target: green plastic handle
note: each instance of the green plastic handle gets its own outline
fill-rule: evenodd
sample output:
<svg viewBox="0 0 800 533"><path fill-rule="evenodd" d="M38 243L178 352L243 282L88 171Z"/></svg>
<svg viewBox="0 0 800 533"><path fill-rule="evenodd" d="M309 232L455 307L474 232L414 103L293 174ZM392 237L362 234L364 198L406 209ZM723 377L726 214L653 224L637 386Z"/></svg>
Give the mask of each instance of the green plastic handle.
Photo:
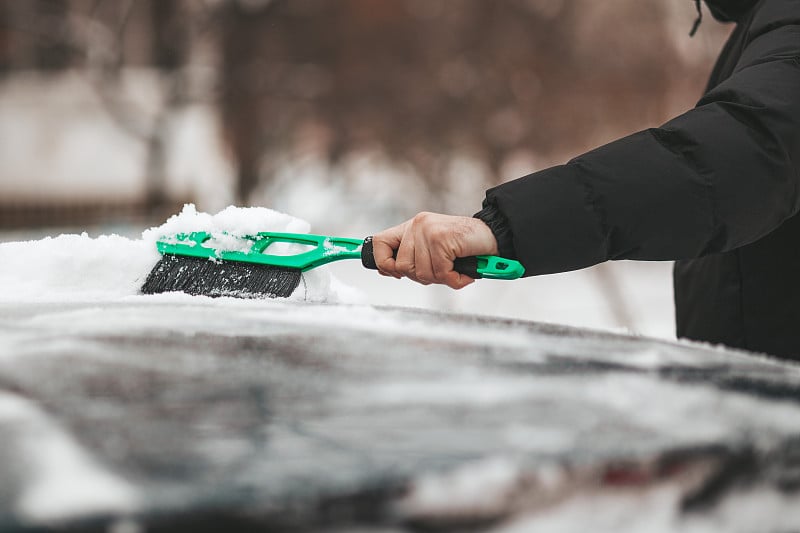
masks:
<svg viewBox="0 0 800 533"><path fill-rule="evenodd" d="M371 253L371 239L364 240L309 234L267 232L260 232L253 235L241 236L222 234L218 238L220 244L228 248L235 244L235 250L214 247L214 235L209 232L199 232L181 233L156 241L157 250L162 254L166 254L243 262L298 269L304 271L335 261L345 259L362 259L362 263L369 268L375 268ZM496 256L484 255L472 257L455 259L454 269L462 273L478 278L510 280L520 278L524 273L524 267L517 261ZM289 255L270 253L269 247L278 243L300 245L310 248ZM362 247L369 250L369 261L362 257Z"/></svg>
<svg viewBox="0 0 800 533"><path fill-rule="evenodd" d="M303 271L341 259L357 259L361 257L362 240L307 234L260 232L254 235L240 236L225 234L221 238L241 241L242 250L225 250L207 246L214 236L208 232L179 233L170 238L157 241L157 248L160 253L204 258L236 261L299 269ZM304 245L313 248L289 255L269 253L268 247L277 243Z"/></svg>

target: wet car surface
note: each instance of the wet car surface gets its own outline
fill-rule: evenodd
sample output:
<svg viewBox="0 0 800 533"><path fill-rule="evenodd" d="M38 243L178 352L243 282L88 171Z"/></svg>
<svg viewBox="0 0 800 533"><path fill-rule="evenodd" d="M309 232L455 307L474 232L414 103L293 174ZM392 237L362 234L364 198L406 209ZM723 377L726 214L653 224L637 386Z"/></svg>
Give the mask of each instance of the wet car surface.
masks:
<svg viewBox="0 0 800 533"><path fill-rule="evenodd" d="M636 531L631 515L659 510L653 530L692 525L712 529L722 523L773 531L799 524L800 482L800 366L742 352L543 324L393 308L163 296L102 302L0 304L0 480L0 525L9 530L64 529L104 531L129 526L137 531L246 530L514 531L555 524L562 530L600 529L614 507ZM745 509L754 501L762 502L763 517ZM606 511L574 512L596 504Z"/></svg>

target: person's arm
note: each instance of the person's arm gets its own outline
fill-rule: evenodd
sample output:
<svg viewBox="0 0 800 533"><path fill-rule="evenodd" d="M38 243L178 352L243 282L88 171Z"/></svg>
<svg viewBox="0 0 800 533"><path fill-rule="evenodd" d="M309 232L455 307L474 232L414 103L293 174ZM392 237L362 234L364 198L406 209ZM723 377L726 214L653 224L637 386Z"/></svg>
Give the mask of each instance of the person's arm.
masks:
<svg viewBox="0 0 800 533"><path fill-rule="evenodd" d="M763 237L799 211L800 205L800 12L796 20L766 20L772 13L764 7L763 20L754 22L745 50L732 76L708 92L695 108L660 127L639 132L582 155L563 165L544 170L490 189L479 217L487 221L501 220L495 233L500 250L510 245L529 276L578 269L612 259L669 260L698 257L734 249ZM409 220L413 232L431 231L415 223ZM409 270L395 270L394 274L408 275Z"/></svg>
<svg viewBox="0 0 800 533"><path fill-rule="evenodd" d="M639 132L575 158L567 164L533 174L488 191L483 211L496 212L507 220L514 248L529 275L573 270L611 259L669 260L691 258L734 249L763 237L798 211L800 173L800 20L753 36L732 76L706 94L695 108L658 128Z"/></svg>

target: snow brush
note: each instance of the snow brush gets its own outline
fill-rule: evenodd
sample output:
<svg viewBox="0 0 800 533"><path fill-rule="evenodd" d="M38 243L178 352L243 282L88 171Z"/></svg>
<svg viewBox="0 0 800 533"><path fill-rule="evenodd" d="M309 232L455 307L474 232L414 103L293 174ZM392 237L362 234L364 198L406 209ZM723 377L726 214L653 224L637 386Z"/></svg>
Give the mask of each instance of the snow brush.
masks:
<svg viewBox="0 0 800 533"><path fill-rule="evenodd" d="M145 294L180 291L193 295L218 296L231 296L245 298L274 297L289 297L298 286L303 272L334 261L349 259L361 259L363 266L369 269L377 270L373 254L372 236L363 240L308 234L264 232L246 236L223 234L217 238L208 231L175 234L157 241L156 246L162 257L149 274L141 290ZM473 278L502 279L517 279L523 275L524 269L518 261L487 255L455 259L454 270ZM283 253L271 252L272 245L283 245ZM296 245L303 250L295 254L288 245ZM215 246L216 242L224 244L224 248ZM232 242L235 249L229 249Z"/></svg>

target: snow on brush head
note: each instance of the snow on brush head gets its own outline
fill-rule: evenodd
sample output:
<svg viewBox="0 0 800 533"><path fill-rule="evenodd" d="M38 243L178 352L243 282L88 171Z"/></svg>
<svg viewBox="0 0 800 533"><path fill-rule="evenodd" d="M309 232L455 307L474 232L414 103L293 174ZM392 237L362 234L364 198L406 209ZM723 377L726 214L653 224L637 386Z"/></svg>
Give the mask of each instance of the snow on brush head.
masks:
<svg viewBox="0 0 800 533"><path fill-rule="evenodd" d="M198 211L193 204L186 204L180 213L172 216L163 225L143 231L143 240L153 242L180 233L203 231L211 233L214 237L214 246L227 250L240 249L242 243L234 238L226 238L225 235L251 235L265 231L295 233L308 233L311 225L306 221L293 216L263 207L240 207L230 206L213 215ZM318 302L337 302L341 301L356 302L363 300L361 295L332 277L327 268L319 267L303 273L302 281L289 299Z"/></svg>
<svg viewBox="0 0 800 533"><path fill-rule="evenodd" d="M263 207L240 207L230 206L213 215L198 211L193 204L186 204L180 213L172 216L163 225L146 230L143 234L143 240L154 242L165 236L196 231L206 231L213 234L219 234L226 233L238 235L244 235L267 231L279 232L308 233L310 229L309 223L299 218Z"/></svg>

